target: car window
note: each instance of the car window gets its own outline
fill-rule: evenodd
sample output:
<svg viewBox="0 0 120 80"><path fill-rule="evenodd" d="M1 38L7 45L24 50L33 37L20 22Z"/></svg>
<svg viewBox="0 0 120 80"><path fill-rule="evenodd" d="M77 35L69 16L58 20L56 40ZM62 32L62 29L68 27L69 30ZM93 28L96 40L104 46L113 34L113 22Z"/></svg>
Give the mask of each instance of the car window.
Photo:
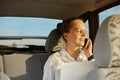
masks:
<svg viewBox="0 0 120 80"><path fill-rule="evenodd" d="M120 5L116 6L106 10L99 13L99 19L100 23L99 23L101 26L101 22L102 23L104 19L113 14L120 14Z"/></svg>
<svg viewBox="0 0 120 80"><path fill-rule="evenodd" d="M88 20L86 20L85 24L87 32L87 36L89 37L89 27Z"/></svg>
<svg viewBox="0 0 120 80"><path fill-rule="evenodd" d="M61 22L62 20L53 19L45 18L39 18L23 17L0 17L0 45L14 46L15 48L15 46L18 47L23 47L25 45L45 45L45 42L48 35L52 29L56 28L57 23Z"/></svg>

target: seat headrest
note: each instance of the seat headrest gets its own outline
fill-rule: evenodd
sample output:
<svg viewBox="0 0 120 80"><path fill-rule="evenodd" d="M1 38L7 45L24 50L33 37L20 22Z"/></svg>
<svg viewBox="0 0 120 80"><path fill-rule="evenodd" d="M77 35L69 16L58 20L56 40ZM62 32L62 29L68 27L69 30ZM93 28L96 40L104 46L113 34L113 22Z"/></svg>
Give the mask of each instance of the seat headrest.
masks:
<svg viewBox="0 0 120 80"><path fill-rule="evenodd" d="M93 50L95 59L98 66L101 67L112 67L116 66L116 67L120 66L120 14L116 14L116 15L109 16L108 18L104 20L101 26L100 26L96 35L94 46Z"/></svg>
<svg viewBox="0 0 120 80"><path fill-rule="evenodd" d="M66 43L62 36L61 37L60 33L57 32L57 29L53 29L48 36L47 40L45 44L45 47L46 51L50 52L53 51L55 52L61 50L61 49L66 47Z"/></svg>

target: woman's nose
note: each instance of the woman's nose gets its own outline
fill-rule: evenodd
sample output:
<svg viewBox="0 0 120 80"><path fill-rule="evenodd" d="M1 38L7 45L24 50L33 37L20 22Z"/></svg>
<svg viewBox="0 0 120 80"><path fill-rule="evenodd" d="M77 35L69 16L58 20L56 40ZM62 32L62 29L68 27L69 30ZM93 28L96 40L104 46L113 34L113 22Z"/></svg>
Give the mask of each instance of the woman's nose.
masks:
<svg viewBox="0 0 120 80"><path fill-rule="evenodd" d="M81 36L86 36L86 32L82 31L81 34Z"/></svg>

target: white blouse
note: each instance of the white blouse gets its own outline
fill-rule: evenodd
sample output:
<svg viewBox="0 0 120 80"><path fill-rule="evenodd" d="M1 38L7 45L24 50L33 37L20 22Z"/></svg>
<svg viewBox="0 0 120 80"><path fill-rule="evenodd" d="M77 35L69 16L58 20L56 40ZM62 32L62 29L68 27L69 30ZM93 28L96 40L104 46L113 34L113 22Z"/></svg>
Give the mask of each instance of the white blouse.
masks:
<svg viewBox="0 0 120 80"><path fill-rule="evenodd" d="M65 49L63 49L59 52L57 52L51 55L46 62L44 66L44 69L43 80L60 80L60 69L61 65L65 63L76 62L84 61L88 61L88 60L83 51L81 49L81 53L77 59L78 60L76 60L67 53Z"/></svg>

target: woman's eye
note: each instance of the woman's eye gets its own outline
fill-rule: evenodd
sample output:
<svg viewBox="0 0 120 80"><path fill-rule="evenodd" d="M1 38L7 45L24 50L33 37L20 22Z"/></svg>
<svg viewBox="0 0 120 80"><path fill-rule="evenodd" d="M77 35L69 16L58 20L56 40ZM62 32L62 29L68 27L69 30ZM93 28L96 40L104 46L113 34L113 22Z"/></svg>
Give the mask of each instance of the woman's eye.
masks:
<svg viewBox="0 0 120 80"><path fill-rule="evenodd" d="M77 30L74 32L78 33L83 34L81 33L86 33L86 31L84 30Z"/></svg>
<svg viewBox="0 0 120 80"><path fill-rule="evenodd" d="M82 32L80 30L76 30L76 32Z"/></svg>

